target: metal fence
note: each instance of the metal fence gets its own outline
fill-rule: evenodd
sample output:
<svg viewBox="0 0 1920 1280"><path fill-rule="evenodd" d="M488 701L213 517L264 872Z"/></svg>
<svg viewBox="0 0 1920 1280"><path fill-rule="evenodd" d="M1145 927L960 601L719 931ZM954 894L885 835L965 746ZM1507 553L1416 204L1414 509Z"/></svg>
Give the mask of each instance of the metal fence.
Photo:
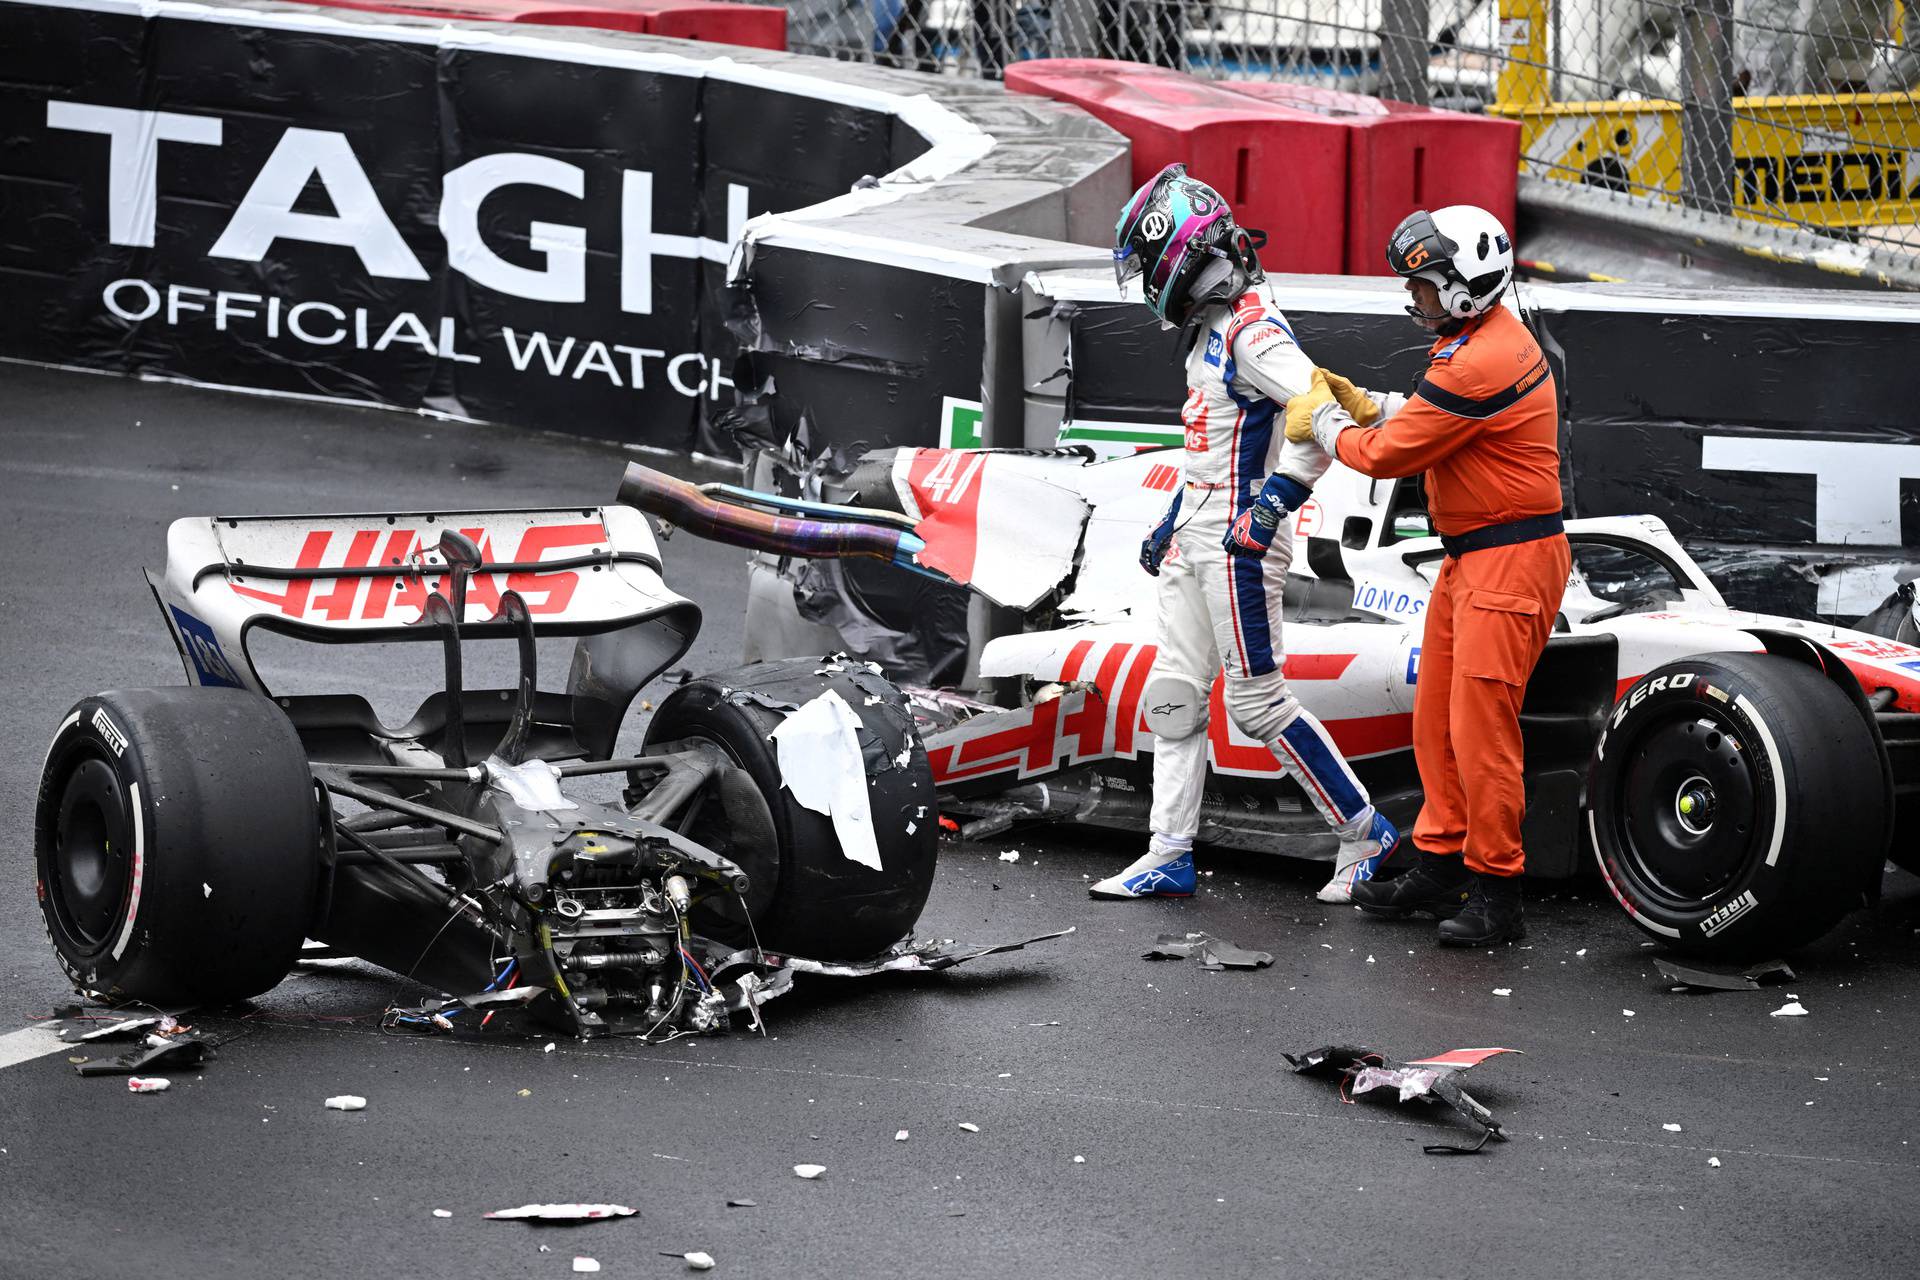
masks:
<svg viewBox="0 0 1920 1280"><path fill-rule="evenodd" d="M1012 60L1056 56L1120 58L1175 67L1206 77L1299 82L1515 118L1523 125L1523 171L1654 204L1686 206L1768 225L1801 228L1906 258L1920 254L1920 21L1910 0L871 0L787 0L793 50L960 76L998 77Z"/></svg>

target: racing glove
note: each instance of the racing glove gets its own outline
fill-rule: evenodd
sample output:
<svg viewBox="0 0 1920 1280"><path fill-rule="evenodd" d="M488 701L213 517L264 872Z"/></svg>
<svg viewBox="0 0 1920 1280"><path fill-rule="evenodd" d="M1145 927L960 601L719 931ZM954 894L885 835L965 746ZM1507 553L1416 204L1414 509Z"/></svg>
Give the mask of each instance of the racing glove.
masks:
<svg viewBox="0 0 1920 1280"><path fill-rule="evenodd" d="M1257 558L1265 556L1271 545L1280 522L1290 511L1303 505L1311 496L1311 491L1297 480L1275 473L1269 477L1254 500L1231 524L1222 540L1223 548L1230 554Z"/></svg>
<svg viewBox="0 0 1920 1280"><path fill-rule="evenodd" d="M1140 550L1140 564L1149 575L1158 576L1162 562L1167 554L1174 532L1176 520L1181 507L1182 493L1176 489L1170 506L1160 521L1143 541Z"/></svg>

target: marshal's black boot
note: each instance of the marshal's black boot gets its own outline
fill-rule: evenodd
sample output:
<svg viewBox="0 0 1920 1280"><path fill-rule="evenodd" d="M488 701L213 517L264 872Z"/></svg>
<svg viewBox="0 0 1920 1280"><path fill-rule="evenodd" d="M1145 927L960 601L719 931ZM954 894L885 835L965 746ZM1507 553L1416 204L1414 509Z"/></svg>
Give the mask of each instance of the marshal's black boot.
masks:
<svg viewBox="0 0 1920 1280"><path fill-rule="evenodd" d="M1404 918L1421 912L1444 920L1460 911L1468 900L1472 879L1460 855L1440 855L1416 849L1417 863L1408 873L1391 879L1362 881L1352 887L1352 902L1371 914L1388 918Z"/></svg>
<svg viewBox="0 0 1920 1280"><path fill-rule="evenodd" d="M1465 906L1453 918L1442 921L1437 929L1440 944L1454 946L1487 946L1524 939L1525 930L1520 877L1470 873L1472 881Z"/></svg>

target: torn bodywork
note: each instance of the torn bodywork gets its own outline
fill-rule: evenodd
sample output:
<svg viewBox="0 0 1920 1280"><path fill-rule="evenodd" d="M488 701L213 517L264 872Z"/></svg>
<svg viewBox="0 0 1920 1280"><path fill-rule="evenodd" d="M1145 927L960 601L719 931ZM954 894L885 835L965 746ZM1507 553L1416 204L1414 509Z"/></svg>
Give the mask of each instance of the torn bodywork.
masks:
<svg viewBox="0 0 1920 1280"><path fill-rule="evenodd" d="M1466 1093L1455 1077L1491 1057L1522 1051L1503 1048L1460 1049L1405 1063L1396 1062L1370 1048L1336 1045L1284 1056L1296 1074L1338 1079L1342 1101L1351 1103L1357 1096L1382 1089L1394 1089L1399 1102L1419 1100L1444 1102L1479 1130L1478 1140L1469 1147L1437 1142L1424 1146L1425 1153L1438 1155L1469 1154L1480 1151L1490 1137L1505 1142L1509 1137L1485 1106Z"/></svg>

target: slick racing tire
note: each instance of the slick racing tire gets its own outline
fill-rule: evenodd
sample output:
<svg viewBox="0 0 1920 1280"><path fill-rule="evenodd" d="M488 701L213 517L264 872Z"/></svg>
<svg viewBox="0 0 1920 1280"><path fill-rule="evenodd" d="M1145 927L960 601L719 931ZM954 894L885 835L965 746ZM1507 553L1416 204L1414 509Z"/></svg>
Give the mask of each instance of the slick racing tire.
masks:
<svg viewBox="0 0 1920 1280"><path fill-rule="evenodd" d="M699 739L717 744L750 779L765 804L765 815L754 815L720 782L686 834L738 863L751 879L746 901L751 928L736 907L710 906L695 916L701 931L721 940L784 952L820 960L858 960L872 957L910 933L930 892L937 858L938 821L931 769L903 695L886 680L849 658L762 662L692 680L662 701L647 730L647 746ZM776 745L768 736L794 711L830 691L838 694L859 718L863 768L880 869L873 869L844 854L831 817L801 805L783 781ZM753 829L771 818L771 841Z"/></svg>
<svg viewBox="0 0 1920 1280"><path fill-rule="evenodd" d="M1888 804L1876 743L1862 713L1822 672L1789 658L1729 652L1672 662L1641 678L1617 705L1600 739L1590 767L1587 820L1602 874L1633 922L1661 941L1692 954L1739 960L1777 955L1817 940L1856 906L1883 863Z"/></svg>
<svg viewBox="0 0 1920 1280"><path fill-rule="evenodd" d="M63 721L48 752L38 794L35 829L36 884L45 927L59 962L76 987L109 997L170 1006L229 1003L273 988L292 968L313 915L318 858L315 785L300 741L287 717L267 699L242 690L186 686L109 692L81 700Z"/></svg>

